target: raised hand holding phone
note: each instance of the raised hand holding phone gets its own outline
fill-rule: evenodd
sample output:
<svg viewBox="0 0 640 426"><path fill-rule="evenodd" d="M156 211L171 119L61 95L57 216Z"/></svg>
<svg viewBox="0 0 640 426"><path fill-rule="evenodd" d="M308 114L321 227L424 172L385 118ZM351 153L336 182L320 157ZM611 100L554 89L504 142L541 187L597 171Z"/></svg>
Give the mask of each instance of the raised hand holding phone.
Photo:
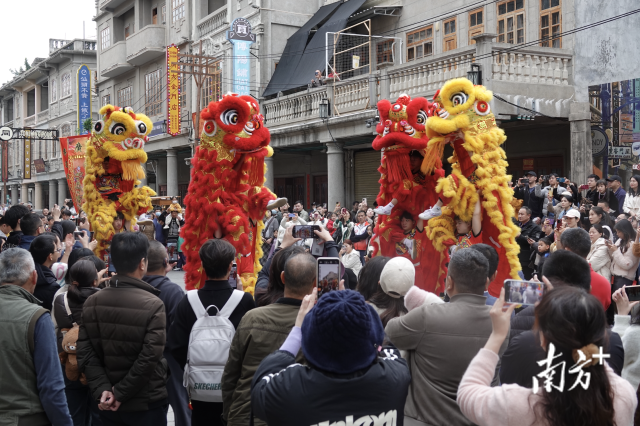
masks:
<svg viewBox="0 0 640 426"><path fill-rule="evenodd" d="M637 301L640 300L640 287L636 286L627 287L623 285L623 287L615 291L612 296L612 299L616 304L618 312L618 315L628 315L633 307L640 302ZM626 292L629 291L629 294Z"/></svg>

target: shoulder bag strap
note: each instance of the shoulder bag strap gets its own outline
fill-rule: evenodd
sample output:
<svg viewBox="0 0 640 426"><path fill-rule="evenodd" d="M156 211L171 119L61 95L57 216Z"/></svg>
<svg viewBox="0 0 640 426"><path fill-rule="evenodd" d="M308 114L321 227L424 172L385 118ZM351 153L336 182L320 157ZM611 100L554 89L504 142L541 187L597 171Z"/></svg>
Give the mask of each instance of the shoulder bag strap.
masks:
<svg viewBox="0 0 640 426"><path fill-rule="evenodd" d="M197 318L205 317L205 308L199 298L198 294L198 290L189 290L187 293L187 297L190 304Z"/></svg>
<svg viewBox="0 0 640 426"><path fill-rule="evenodd" d="M239 290L234 290L232 294L228 300L225 304L223 308L218 314L217 316L228 318L233 312L240 302L244 295L244 292Z"/></svg>
<svg viewBox="0 0 640 426"><path fill-rule="evenodd" d="M79 325L74 321L68 302L68 296L67 298L68 292L65 292L63 295L64 304L67 315L71 322L74 327Z"/></svg>

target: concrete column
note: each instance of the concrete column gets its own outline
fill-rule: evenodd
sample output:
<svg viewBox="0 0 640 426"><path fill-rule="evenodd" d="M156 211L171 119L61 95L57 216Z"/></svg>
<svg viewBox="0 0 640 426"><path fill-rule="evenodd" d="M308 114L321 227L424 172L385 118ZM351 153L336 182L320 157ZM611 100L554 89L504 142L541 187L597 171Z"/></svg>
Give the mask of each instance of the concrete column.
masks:
<svg viewBox="0 0 640 426"><path fill-rule="evenodd" d="M61 209L63 209L64 201L67 197L67 190L68 186L66 178L60 178L62 179L58 179L58 205L59 205Z"/></svg>
<svg viewBox="0 0 640 426"><path fill-rule="evenodd" d="M34 199L33 206L34 210L40 210L43 208L42 197L43 199L42 182L35 182Z"/></svg>
<svg viewBox="0 0 640 426"><path fill-rule="evenodd" d="M166 180L167 176L166 171L166 160L160 160L156 162L156 186L155 190L160 196L160 185L166 185Z"/></svg>
<svg viewBox="0 0 640 426"><path fill-rule="evenodd" d="M588 175L592 173L593 168L593 164L591 148L591 123L590 104L587 102L573 102L570 106L569 123L570 121L570 150L571 154L570 163L570 169L568 174L573 182L586 182Z"/></svg>
<svg viewBox="0 0 640 426"><path fill-rule="evenodd" d="M56 204L57 197L57 193L58 181L54 179L49 181L49 197L48 201L49 209L51 212L53 209L54 204Z"/></svg>
<svg viewBox="0 0 640 426"><path fill-rule="evenodd" d="M28 185L27 183L23 183L22 182L21 187L20 201L25 204L29 202L28 199Z"/></svg>
<svg viewBox="0 0 640 426"><path fill-rule="evenodd" d="M11 204L14 205L18 204L18 185L16 184L12 184L11 187Z"/></svg>
<svg viewBox="0 0 640 426"><path fill-rule="evenodd" d="M37 113L40 112L41 104L41 87L38 83L35 86L35 106L36 124L37 122ZM42 158L42 156L40 153L40 158Z"/></svg>
<svg viewBox="0 0 640 426"><path fill-rule="evenodd" d="M177 154L174 149L170 149L166 151L167 153L167 171L166 175L167 183L167 196L174 196L178 195L178 171Z"/></svg>
<svg viewBox="0 0 640 426"><path fill-rule="evenodd" d="M493 56L491 56L493 41L497 36L496 34L487 33L483 33L472 38L476 41L476 58L481 58L474 63L479 65L482 72L482 84L489 89L491 89L492 81L492 74ZM469 65L467 67L469 71L472 67Z"/></svg>
<svg viewBox="0 0 640 426"><path fill-rule="evenodd" d="M274 162L273 157L265 157L266 172L265 173L265 186L273 192L275 192L274 179ZM275 195L281 196L281 194L277 194Z"/></svg>
<svg viewBox="0 0 640 426"><path fill-rule="evenodd" d="M326 144L327 148L327 161L328 195L328 206L332 206L339 201L341 205L346 206L344 196L345 181L344 164L344 157L343 144L338 142L331 142Z"/></svg>

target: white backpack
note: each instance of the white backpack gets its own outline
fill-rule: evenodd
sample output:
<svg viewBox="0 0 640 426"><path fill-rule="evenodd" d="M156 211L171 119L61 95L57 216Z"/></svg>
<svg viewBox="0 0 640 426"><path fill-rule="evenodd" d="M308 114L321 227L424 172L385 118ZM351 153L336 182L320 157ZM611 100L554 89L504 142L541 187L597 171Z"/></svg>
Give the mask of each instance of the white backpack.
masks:
<svg viewBox="0 0 640 426"><path fill-rule="evenodd" d="M211 402L222 402L221 381L225 365L229 355L230 346L235 332L235 328L229 318L242 299L244 292L235 289L221 311L214 305L205 308L199 298L197 290L187 291L188 300L197 318L190 334L187 361L184 369L183 384L186 388L192 400ZM215 316L210 316L208 312L211 307L216 308L217 312Z"/></svg>

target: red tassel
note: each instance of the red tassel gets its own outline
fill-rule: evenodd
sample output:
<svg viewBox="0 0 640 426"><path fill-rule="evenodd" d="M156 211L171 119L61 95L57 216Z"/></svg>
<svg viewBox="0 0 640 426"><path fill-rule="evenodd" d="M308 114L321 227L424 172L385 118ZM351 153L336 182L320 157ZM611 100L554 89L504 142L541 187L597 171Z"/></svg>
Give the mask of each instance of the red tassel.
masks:
<svg viewBox="0 0 640 426"><path fill-rule="evenodd" d="M406 179L408 180L412 180L410 161L409 156L404 152L388 152L386 155L386 165L388 182L399 183Z"/></svg>
<svg viewBox="0 0 640 426"><path fill-rule="evenodd" d="M251 165L249 173L249 180L248 182L250 186L262 186L264 182L264 156L255 156L251 158Z"/></svg>

